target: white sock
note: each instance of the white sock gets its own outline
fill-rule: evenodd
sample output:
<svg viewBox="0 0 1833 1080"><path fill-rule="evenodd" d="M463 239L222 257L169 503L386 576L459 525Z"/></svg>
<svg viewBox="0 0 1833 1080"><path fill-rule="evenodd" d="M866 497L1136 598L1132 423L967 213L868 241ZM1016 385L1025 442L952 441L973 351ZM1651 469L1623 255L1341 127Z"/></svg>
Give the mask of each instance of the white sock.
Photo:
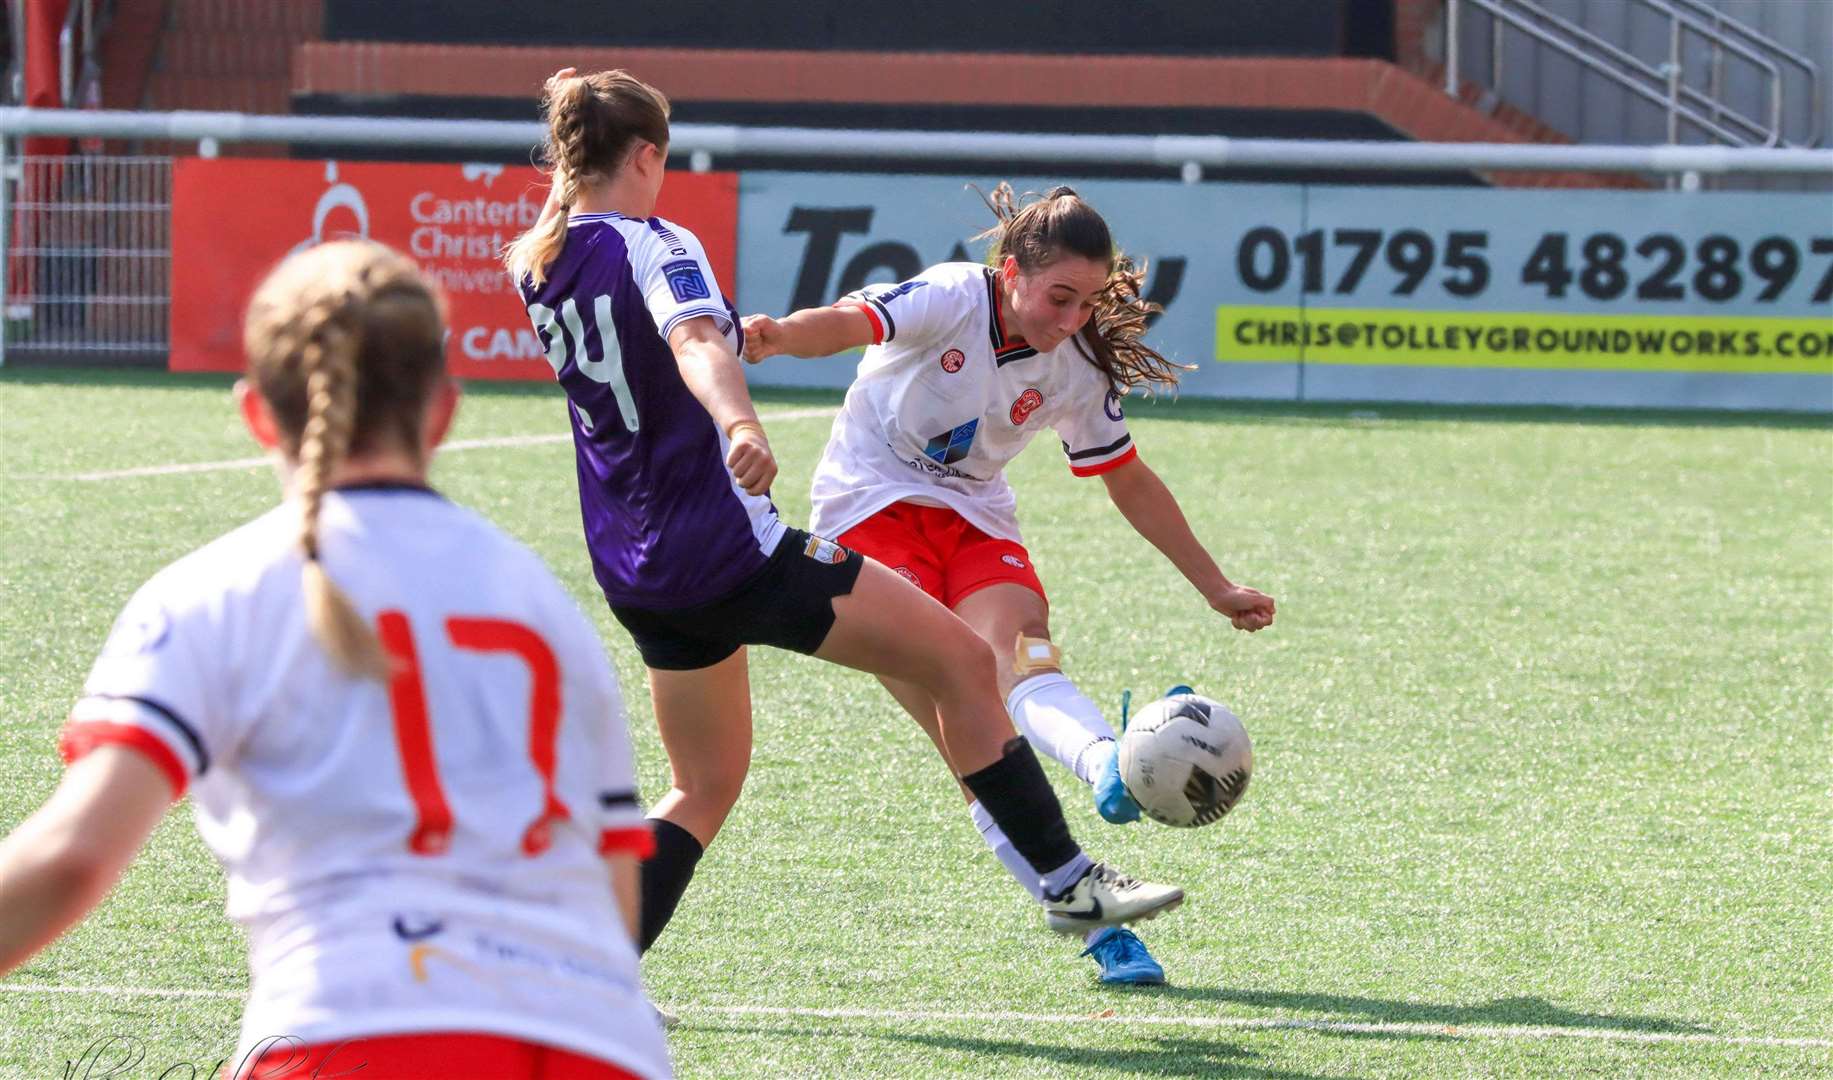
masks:
<svg viewBox="0 0 1833 1080"><path fill-rule="evenodd" d="M1008 872L1036 899L1042 900L1044 895L1042 876L1016 849L988 812L978 800L970 804L970 814L988 846Z"/></svg>
<svg viewBox="0 0 1833 1080"><path fill-rule="evenodd" d="M1089 752L1105 741L1112 742L1116 735L1099 708L1059 672L1047 672L1024 680L1014 687L1007 699L1007 707L1017 729L1033 746L1070 769L1082 782L1092 784L1095 776L1093 766L1102 761L1102 756Z"/></svg>
<svg viewBox="0 0 1833 1080"><path fill-rule="evenodd" d="M970 814L988 846L1008 872L1036 899L1041 901L1044 895L1043 878L1016 849L983 806L977 801L970 804ZM1103 928L1094 928L1084 935L1085 945L1101 932Z"/></svg>
<svg viewBox="0 0 1833 1080"><path fill-rule="evenodd" d="M1059 897L1093 869L1094 861L1084 852L1078 851L1074 857L1061 866L1042 874L1042 885L1045 897Z"/></svg>

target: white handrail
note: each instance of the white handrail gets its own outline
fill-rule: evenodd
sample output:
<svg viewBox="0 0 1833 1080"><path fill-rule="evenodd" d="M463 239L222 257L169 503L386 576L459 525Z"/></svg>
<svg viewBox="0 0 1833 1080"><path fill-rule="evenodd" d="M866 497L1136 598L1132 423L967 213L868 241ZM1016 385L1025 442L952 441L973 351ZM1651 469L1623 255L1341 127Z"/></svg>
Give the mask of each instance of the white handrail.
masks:
<svg viewBox="0 0 1833 1080"><path fill-rule="evenodd" d="M1821 106L1818 96L1818 69L1809 61L1696 0L1634 0L1669 21L1669 55L1659 67L1532 0L1450 0L1447 13L1446 93L1458 94L1459 52L1450 37L1458 24L1458 9L1466 2L1488 14L1493 23L1491 92L1499 92L1500 29L1505 25L1567 56L1633 94L1666 110L1669 142L1678 141L1677 123L1682 120L1732 145L1816 145ZM1767 85L1766 124L1729 107L1721 97L1723 56L1729 52L1760 73ZM1808 77L1810 123L1807 138L1793 143L1782 136L1784 80L1776 59L1802 68ZM1685 31L1696 35L1713 49L1711 92L1702 92L1683 82L1681 68ZM1716 21L1707 23L1696 12L1702 8ZM1703 105L1710 115L1682 101Z"/></svg>
<svg viewBox="0 0 1833 1080"><path fill-rule="evenodd" d="M893 162L944 158L1002 165L1073 161L1105 165L1184 166L1186 176L1203 168L1372 169L1402 171L1548 171L1654 173L1833 174L1833 149L1707 146L1637 146L1387 142L1251 139L1220 136L1146 136L856 130L678 124L671 126L671 152L704 163L712 156L783 157L832 156ZM0 107L0 136L51 135L189 142L300 142L350 146L443 147L527 151L542 141L543 127L535 121L450 120L261 115L209 112L82 111Z"/></svg>
<svg viewBox="0 0 1833 1080"><path fill-rule="evenodd" d="M1817 146L1821 137L1821 121L1824 114L1825 97L1820 88L1820 68L1812 59L1739 21L1728 17L1704 0L1670 0L1676 4L1688 8L1701 19L1711 19L1714 32L1719 35L1732 34L1739 36L1798 70L1806 76L1809 113L1806 138L1796 145ZM1722 53L1714 46L1714 96L1722 79Z"/></svg>

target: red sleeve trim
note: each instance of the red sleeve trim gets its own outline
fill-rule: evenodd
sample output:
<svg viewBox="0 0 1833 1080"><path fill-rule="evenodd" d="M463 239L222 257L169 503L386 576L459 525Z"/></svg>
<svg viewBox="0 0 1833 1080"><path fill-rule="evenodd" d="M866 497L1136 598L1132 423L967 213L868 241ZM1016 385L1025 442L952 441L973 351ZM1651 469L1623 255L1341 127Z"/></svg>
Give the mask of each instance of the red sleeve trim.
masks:
<svg viewBox="0 0 1833 1080"><path fill-rule="evenodd" d="M601 832L597 851L601 856L613 854L632 855L639 859L646 859L652 855L655 849L654 831L645 823L640 826L617 829L606 829Z"/></svg>
<svg viewBox="0 0 1833 1080"><path fill-rule="evenodd" d="M104 745L117 745L129 747L141 753L165 774L172 787L174 801L183 796L188 784L188 774L173 750L156 736L139 727L102 721L86 721L67 724L59 737L59 752L68 766L90 752Z"/></svg>
<svg viewBox="0 0 1833 1080"><path fill-rule="evenodd" d="M863 311L869 317L873 330L873 345L883 344L884 339L884 328L881 320L868 301L856 301L837 306L850 307L855 307Z"/></svg>
<svg viewBox="0 0 1833 1080"><path fill-rule="evenodd" d="M1136 458L1138 454L1138 449L1136 444L1127 448L1125 452L1117 457L1095 465L1083 466L1071 465L1071 472L1078 477L1090 477L1099 475L1117 468Z"/></svg>

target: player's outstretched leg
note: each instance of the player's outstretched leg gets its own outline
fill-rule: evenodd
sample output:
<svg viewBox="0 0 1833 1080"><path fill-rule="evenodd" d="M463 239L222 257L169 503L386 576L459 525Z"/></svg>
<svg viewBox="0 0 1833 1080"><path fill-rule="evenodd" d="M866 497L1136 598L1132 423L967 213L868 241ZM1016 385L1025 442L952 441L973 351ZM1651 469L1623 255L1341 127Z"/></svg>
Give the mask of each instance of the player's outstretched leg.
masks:
<svg viewBox="0 0 1833 1080"><path fill-rule="evenodd" d="M1099 982L1111 985L1156 985L1165 983L1165 972L1140 939L1132 931L1122 928L1105 927L1085 933L1083 955L1093 958L1097 964ZM1006 870L1039 901L1043 899L1038 873L1016 850L992 818L977 801L970 804L970 813L985 841Z"/></svg>
<svg viewBox="0 0 1833 1080"><path fill-rule="evenodd" d="M1029 744L1014 733L1011 721L999 702L992 650L941 604L877 562L867 560L851 592L832 601L836 620L815 656L918 686L935 702L942 753L961 782L986 809L1030 865L1044 869L1041 882L1048 923L1056 929L1068 931L1133 922L1173 908L1183 900L1182 889L1140 882L1090 859L1071 837L1060 805Z"/></svg>
<svg viewBox="0 0 1833 1080"><path fill-rule="evenodd" d="M1099 708L1061 672L1061 652L1049 639L1047 600L1040 594L1020 584L998 583L973 592L956 603L956 612L993 646L999 662L1001 684L1014 725L1034 746L1061 763L1094 789L1096 809L1104 819L1119 825L1139 819L1139 810L1119 778L1116 735Z"/></svg>
<svg viewBox="0 0 1833 1080"><path fill-rule="evenodd" d="M1084 935L1085 955L1096 959L1100 981L1111 984L1163 983L1163 971L1138 939L1128 933L1127 939L1135 944L1124 949L1110 942L1118 941L1107 927L1089 931ZM1043 902L1042 874L1023 857L986 809L963 787L971 817L987 845L1006 871L1036 900ZM917 686L894 679L880 678L888 691L944 753L933 700Z"/></svg>
<svg viewBox="0 0 1833 1080"><path fill-rule="evenodd" d="M1093 788L1096 810L1109 823L1124 824L1137 820L1141 813L1119 777L1117 737L1097 706L1055 669L1028 676L1015 684L1006 701L1017 730ZM1020 638L1019 648L1038 649L1035 638Z"/></svg>

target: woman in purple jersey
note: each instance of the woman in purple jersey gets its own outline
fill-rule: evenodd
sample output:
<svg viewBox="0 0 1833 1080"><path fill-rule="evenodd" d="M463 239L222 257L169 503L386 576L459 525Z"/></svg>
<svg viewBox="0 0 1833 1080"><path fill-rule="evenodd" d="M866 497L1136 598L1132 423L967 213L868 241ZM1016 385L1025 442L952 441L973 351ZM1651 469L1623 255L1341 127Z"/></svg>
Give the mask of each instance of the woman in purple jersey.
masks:
<svg viewBox="0 0 1833 1080"><path fill-rule="evenodd" d="M673 787L651 810L657 851L643 866L641 944L647 949L669 920L701 856L734 806L748 768L753 739L746 645L769 644L919 686L936 701L939 747L952 769L1041 873L1040 898L1052 927L1067 932L1149 918L1182 902L1181 889L1136 881L1090 860L1071 838L1059 804L1028 744L1016 736L998 692L992 652L965 623L886 567L780 521L766 494L777 467L743 379L738 322L691 232L653 215L666 170L669 105L661 93L621 70L578 76L569 67L547 81L544 97L553 188L540 221L508 247L504 257L569 400L588 547L606 599L644 658Z"/></svg>

